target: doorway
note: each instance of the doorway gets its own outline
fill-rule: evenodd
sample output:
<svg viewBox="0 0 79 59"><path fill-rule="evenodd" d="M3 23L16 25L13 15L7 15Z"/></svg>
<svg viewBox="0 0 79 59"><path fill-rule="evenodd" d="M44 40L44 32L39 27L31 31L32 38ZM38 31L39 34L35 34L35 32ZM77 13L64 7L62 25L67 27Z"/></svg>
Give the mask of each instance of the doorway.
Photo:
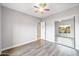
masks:
<svg viewBox="0 0 79 59"><path fill-rule="evenodd" d="M58 44L66 46L71 48L75 48L75 17L73 17L63 20L59 21L55 21L55 42Z"/></svg>

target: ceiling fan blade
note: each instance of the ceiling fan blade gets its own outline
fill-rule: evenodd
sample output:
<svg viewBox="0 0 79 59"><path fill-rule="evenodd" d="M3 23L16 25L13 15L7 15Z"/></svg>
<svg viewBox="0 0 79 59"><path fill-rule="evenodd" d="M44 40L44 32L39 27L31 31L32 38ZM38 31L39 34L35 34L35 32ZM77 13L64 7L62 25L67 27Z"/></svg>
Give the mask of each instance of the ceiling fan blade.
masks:
<svg viewBox="0 0 79 59"><path fill-rule="evenodd" d="M44 7L43 8L47 6L47 4L45 3L40 3L40 7Z"/></svg>
<svg viewBox="0 0 79 59"><path fill-rule="evenodd" d="M46 11L50 11L50 9L43 9Z"/></svg>
<svg viewBox="0 0 79 59"><path fill-rule="evenodd" d="M38 13L38 11L35 11L35 13Z"/></svg>
<svg viewBox="0 0 79 59"><path fill-rule="evenodd" d="M34 6L35 8L39 8L40 7Z"/></svg>

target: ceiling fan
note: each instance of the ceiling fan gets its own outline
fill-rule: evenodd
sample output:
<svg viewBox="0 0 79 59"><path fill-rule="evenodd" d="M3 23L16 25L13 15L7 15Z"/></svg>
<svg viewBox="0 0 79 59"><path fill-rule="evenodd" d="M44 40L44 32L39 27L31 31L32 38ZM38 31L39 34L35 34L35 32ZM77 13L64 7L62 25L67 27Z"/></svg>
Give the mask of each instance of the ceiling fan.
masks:
<svg viewBox="0 0 79 59"><path fill-rule="evenodd" d="M45 3L38 3L40 4L36 4L33 6L35 9L35 13L39 13L38 12L42 14L43 14L48 11L50 11L50 9L49 9L47 4Z"/></svg>

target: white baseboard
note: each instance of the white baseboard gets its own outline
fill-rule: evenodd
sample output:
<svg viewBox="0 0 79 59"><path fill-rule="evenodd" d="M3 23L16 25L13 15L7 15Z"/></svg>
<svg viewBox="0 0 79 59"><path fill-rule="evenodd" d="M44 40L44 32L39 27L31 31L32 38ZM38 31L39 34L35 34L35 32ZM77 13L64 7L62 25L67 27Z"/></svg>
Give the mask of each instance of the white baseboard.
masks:
<svg viewBox="0 0 79 59"><path fill-rule="evenodd" d="M37 40L33 40L29 42L25 42L15 45L13 45L13 46L1 49L1 51L2 51L13 48L24 45L35 41Z"/></svg>

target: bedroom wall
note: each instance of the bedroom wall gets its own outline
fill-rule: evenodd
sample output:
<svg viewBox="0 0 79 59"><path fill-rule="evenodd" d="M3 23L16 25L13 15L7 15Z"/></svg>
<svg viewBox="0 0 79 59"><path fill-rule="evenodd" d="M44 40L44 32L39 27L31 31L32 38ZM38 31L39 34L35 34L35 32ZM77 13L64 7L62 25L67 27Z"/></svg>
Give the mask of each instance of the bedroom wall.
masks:
<svg viewBox="0 0 79 59"><path fill-rule="evenodd" d="M33 41L37 40L37 23L40 22L39 18L36 18L28 15L14 10L4 7L2 7L2 50L3 50L17 46L25 44Z"/></svg>
<svg viewBox="0 0 79 59"><path fill-rule="evenodd" d="M72 8L71 8L67 10L61 12L51 15L48 17L43 19L45 22L46 20L46 40L53 42L55 42L55 21L60 20L64 20L69 18L75 16L75 35L76 41L75 39L76 45L76 49L78 49L79 51L79 6L76 7Z"/></svg>

